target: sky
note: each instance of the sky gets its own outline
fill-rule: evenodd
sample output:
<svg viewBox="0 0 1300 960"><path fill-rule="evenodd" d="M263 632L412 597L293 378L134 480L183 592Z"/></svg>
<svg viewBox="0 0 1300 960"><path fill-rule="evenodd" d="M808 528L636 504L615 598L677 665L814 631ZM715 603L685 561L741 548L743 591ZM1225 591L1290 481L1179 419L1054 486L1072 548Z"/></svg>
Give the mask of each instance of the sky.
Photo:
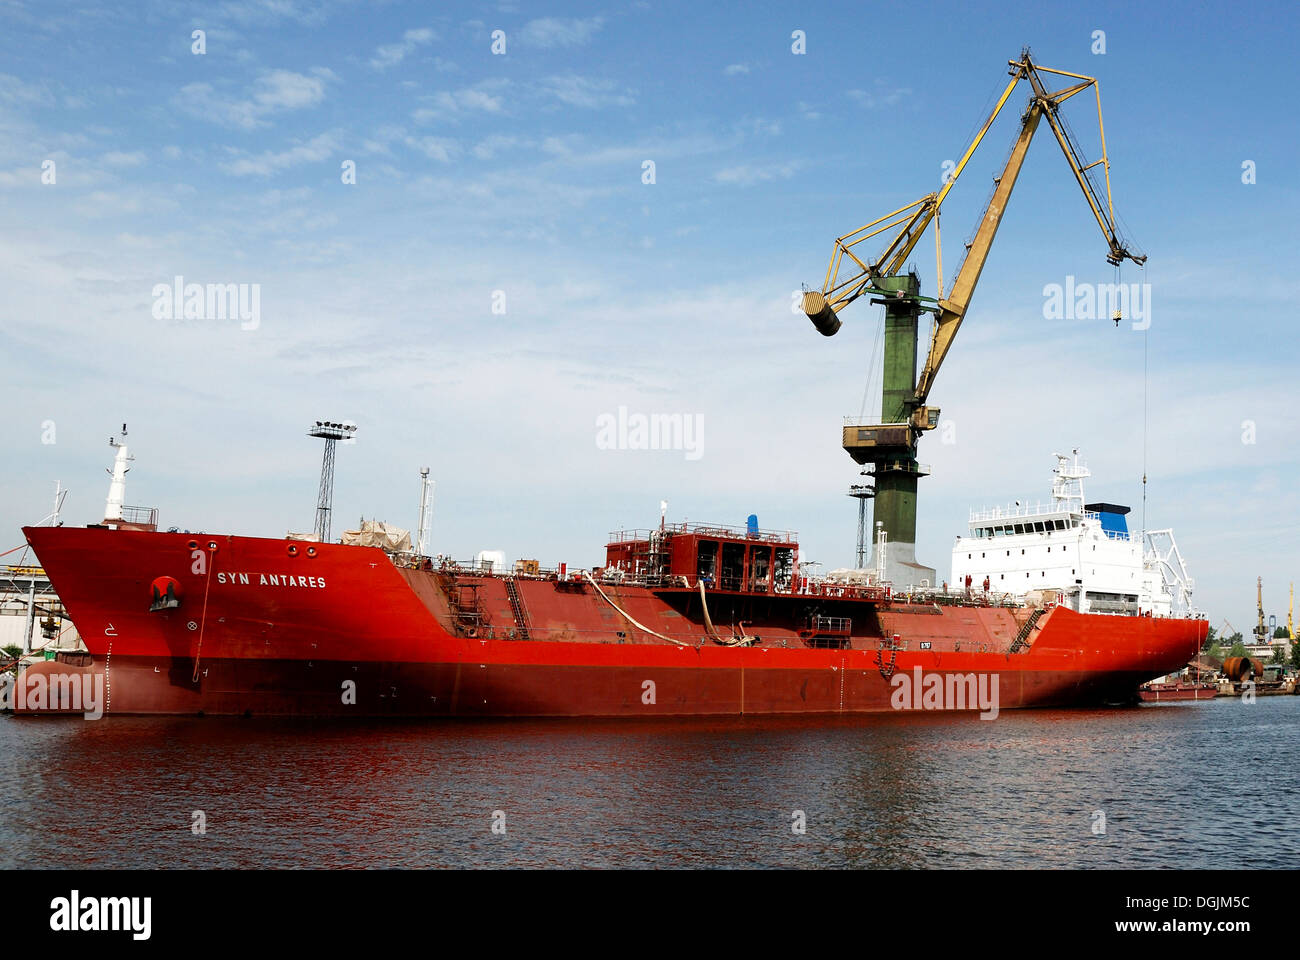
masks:
<svg viewBox="0 0 1300 960"><path fill-rule="evenodd" d="M1144 270L1126 264L1118 282L1149 285L1149 324L1049 315L1051 285L1116 283L1102 235L1046 126L1035 139L960 333L930 395L944 428L922 439L917 556L945 575L971 509L1049 496L1053 453L1078 449L1093 471L1087 498L1133 505L1132 527L1173 528L1210 621L1250 631L1261 576L1267 612L1285 622L1287 585L1300 573L1296 353L1290 325L1297 297L1297 121L1284 96L1296 86L1293 46L1300 16L1292 5L963 3L895 5L884 20L859 4L699 4L367 3L318 0L97 3L0 0L0 377L9 430L0 472L0 550L23 542L19 527L49 514L56 480L68 489L64 522L101 520L113 436L125 421L134 457L126 502L159 507L161 527L276 537L312 528L322 449L305 432L316 419L356 421L357 441L337 449L334 534L365 516L415 528L422 465L436 482L430 551L467 559L485 548L571 567L600 564L608 532L670 519L798 530L804 558L829 569L853 562L858 469L839 447L841 417L862 414L882 308L861 300L845 308L841 333L824 339L792 305L795 290L821 286L835 238L937 189L1007 81L1006 64L1028 44L1039 64L1099 78L1115 207L1127 238L1150 257ZM1018 90L943 205L944 286L948 287L1008 150L1027 94ZM246 293L247 317L172 315L174 278ZM680 414L691 440L646 450L608 424ZM1077 96L1064 110L1089 161L1100 156L1094 99ZM932 237L913 256L926 296L937 293Z"/></svg>

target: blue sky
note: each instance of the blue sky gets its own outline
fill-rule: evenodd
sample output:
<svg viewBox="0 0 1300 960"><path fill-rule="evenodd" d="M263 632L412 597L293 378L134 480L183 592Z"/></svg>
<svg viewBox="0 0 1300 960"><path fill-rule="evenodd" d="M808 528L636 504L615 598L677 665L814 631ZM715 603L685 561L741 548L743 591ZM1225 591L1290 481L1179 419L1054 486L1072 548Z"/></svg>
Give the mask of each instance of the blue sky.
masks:
<svg viewBox="0 0 1300 960"><path fill-rule="evenodd" d="M108 435L126 420L137 459L127 501L160 506L163 525L274 536L311 526L320 453L305 426L319 417L356 419L360 440L339 450L335 530L363 514L414 527L420 465L438 479L433 548L463 558L482 548L580 565L599 562L608 530L653 524L662 497L673 519L742 523L754 511L765 525L801 531L805 556L836 567L852 559L856 468L837 446L840 416L858 413L880 309L854 303L837 338L822 339L789 304L801 282L819 286L835 237L939 187L943 161L957 159L1023 44L1044 64L1100 78L1116 208L1151 262L1121 279L1152 284L1146 457L1149 527L1173 526L1212 619L1250 627L1256 575L1264 576L1268 611L1285 616L1285 586L1297 573L1297 393L1290 307L1296 300L1297 128L1284 94L1295 87L1296 12L1287 4L1227 5L907 4L880 18L858 4L371 4L294 0L99 5L0 1L0 375L11 426L0 484L0 525L19 543L18 525L43 517L55 478L69 487L68 522L97 521L107 487ZM1095 472L1089 497L1139 505L1143 464L1143 334L1107 321L1044 319L1046 284L1113 281L1101 236L1045 127L1034 144L961 333L930 397L952 424L951 443L924 440L918 555L943 573L969 508L1047 495L1053 451L1079 446ZM189 282L258 284L259 324L156 318L152 289L180 274ZM949 281L1015 131L1009 108L944 206L944 271ZM702 418L703 453L598 449L595 420L619 409ZM1090 157L1099 151L1084 97L1066 110ZM935 293L932 241L915 257L927 294ZM805 31L807 54L792 54L792 31ZM493 30L505 31L506 54L491 53ZM192 53L194 29L205 30L206 53Z"/></svg>

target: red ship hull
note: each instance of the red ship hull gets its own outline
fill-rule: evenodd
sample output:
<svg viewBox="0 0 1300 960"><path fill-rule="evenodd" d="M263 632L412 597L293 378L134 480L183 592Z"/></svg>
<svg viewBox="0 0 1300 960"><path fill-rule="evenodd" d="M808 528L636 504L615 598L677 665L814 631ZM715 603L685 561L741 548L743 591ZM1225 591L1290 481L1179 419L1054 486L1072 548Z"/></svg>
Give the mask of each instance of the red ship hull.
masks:
<svg viewBox="0 0 1300 960"><path fill-rule="evenodd" d="M593 584L553 578L459 577L480 598L484 627L470 632L457 623L445 576L398 567L378 548L238 537L83 528L26 528L26 534L94 659L89 667L51 661L27 668L24 678L84 672L103 679L105 713L352 716L642 716L884 712L900 709L977 709L979 683L994 689L994 709L1133 701L1140 684L1183 665L1201 647L1206 621L1082 614L1054 606L1031 620L1027 609L839 599L828 595L753 596L716 590L707 598L714 622L740 624L749 646L723 646L693 591ZM811 648L798 629L799 618L809 607L853 615L853 633L837 648ZM175 583L177 607L151 611L151 588L162 577ZM944 677L970 678L969 698L942 698ZM922 686L938 676L941 696L923 699ZM915 677L917 696L899 696Z"/></svg>

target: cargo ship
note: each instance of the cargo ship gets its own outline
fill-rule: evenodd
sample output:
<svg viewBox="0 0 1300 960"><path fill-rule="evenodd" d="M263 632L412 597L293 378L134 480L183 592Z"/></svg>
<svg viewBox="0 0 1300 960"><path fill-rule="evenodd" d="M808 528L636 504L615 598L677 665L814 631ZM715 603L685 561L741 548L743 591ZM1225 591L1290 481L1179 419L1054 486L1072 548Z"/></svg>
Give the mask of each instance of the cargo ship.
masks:
<svg viewBox="0 0 1300 960"><path fill-rule="evenodd" d="M999 709L1136 702L1139 685L1182 666L1200 650L1208 622L1178 605L1191 590L1160 572L1169 562L1129 537L1119 511L1083 503L1079 464L1059 459L1051 502L1033 513L1019 508L972 514L970 532L954 546L953 583L895 589L878 569L844 569L813 577L801 566L797 534L746 525L668 523L610 534L601 567L545 569L536 561L459 563L412 548L407 532L371 523L337 541L158 531L157 511L123 507L127 453L118 445L105 522L84 527L34 526L23 529L88 648L25 669L14 694L17 712L81 709L68 693L102 691L97 713L134 714L461 717L633 717L872 713L913 710L956 710L996 716Z"/></svg>

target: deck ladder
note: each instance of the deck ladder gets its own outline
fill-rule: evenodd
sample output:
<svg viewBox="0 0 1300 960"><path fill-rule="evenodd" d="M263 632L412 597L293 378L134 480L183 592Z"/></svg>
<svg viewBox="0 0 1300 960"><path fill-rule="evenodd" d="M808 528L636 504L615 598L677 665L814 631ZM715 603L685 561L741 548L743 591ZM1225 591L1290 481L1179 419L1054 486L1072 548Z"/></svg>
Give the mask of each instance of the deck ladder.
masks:
<svg viewBox="0 0 1300 960"><path fill-rule="evenodd" d="M1029 636L1044 611L1041 607L1032 611L1029 617L1020 629L1009 649L1009 653L1017 653L1029 645Z"/></svg>
<svg viewBox="0 0 1300 960"><path fill-rule="evenodd" d="M514 617L518 626L519 631L518 635L519 639L528 640L530 639L525 608L514 578L509 576L504 582Z"/></svg>

